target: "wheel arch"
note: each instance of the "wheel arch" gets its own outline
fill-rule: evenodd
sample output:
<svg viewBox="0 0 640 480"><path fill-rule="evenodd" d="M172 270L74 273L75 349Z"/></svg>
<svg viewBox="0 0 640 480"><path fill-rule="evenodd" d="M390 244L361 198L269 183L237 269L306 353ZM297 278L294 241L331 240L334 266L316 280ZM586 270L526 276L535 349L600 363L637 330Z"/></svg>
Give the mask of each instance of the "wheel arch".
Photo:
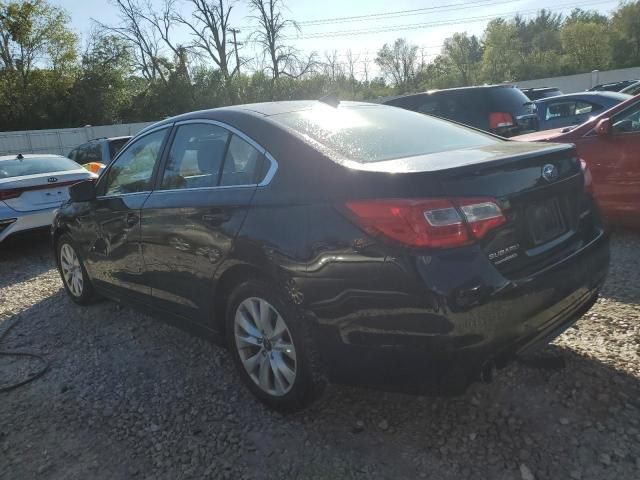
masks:
<svg viewBox="0 0 640 480"><path fill-rule="evenodd" d="M250 279L259 279L268 282L275 281L275 277L256 266L248 263L236 263L224 269L217 280L214 289L213 305L216 328L220 334L224 334L225 330L225 320L227 305L230 295L237 286Z"/></svg>

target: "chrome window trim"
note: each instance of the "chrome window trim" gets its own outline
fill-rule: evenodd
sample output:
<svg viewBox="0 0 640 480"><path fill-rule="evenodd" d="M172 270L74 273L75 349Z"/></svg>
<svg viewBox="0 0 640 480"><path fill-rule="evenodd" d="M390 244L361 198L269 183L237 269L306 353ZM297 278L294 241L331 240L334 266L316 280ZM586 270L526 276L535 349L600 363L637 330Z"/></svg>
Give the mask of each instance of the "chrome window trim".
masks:
<svg viewBox="0 0 640 480"><path fill-rule="evenodd" d="M236 135L247 142L266 158L271 163L265 176L259 183L232 185L225 185L209 187L200 187L185 189L180 189L154 190L164 192L176 190L177 191L193 190L212 189L223 189L243 187L263 187L268 185L276 174L279 165L276 159L261 145L241 131L234 127L218 120L206 119L190 119L174 123L176 128L183 125L194 124L211 124L225 129Z"/></svg>
<svg viewBox="0 0 640 480"><path fill-rule="evenodd" d="M108 173L124 152L129 149L129 145L148 135L160 130L169 128L169 132L174 124L168 123L152 128L147 131L143 130L141 134L134 136L124 145L98 178L96 182L96 189L98 189L100 185L100 181L104 178L108 178ZM150 191L145 191L141 192L134 192L127 194L107 195L103 195L95 198L105 199L103 198L110 198L123 195L129 195L139 193L150 193ZM108 180L102 180L105 182ZM152 176L153 178L153 171Z"/></svg>
<svg viewBox="0 0 640 480"><path fill-rule="evenodd" d="M149 193L155 194L163 193L173 193L188 192L192 191L196 192L201 191L213 191L225 189L236 189L255 188L258 184L245 184L241 185L216 186L200 187L179 188L163 189L157 189Z"/></svg>
<svg viewBox="0 0 640 480"><path fill-rule="evenodd" d="M98 196L97 195L96 200L100 200L116 198L126 197L130 196L148 194L152 193L153 192L148 190L146 191L134 192L117 194L107 195Z"/></svg>

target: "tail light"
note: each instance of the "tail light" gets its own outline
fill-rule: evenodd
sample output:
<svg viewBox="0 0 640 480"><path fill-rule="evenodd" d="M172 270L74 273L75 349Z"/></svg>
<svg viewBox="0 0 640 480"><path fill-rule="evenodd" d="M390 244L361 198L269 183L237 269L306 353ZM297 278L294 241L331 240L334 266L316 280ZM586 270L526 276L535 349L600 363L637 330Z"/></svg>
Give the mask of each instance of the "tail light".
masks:
<svg viewBox="0 0 640 480"><path fill-rule="evenodd" d="M10 199L17 198L23 193L24 189L9 189L5 190L0 190L0 200L6 200Z"/></svg>
<svg viewBox="0 0 640 480"><path fill-rule="evenodd" d="M415 247L444 248L463 246L483 237L489 231L507 221L502 212L493 199L461 199L456 201L458 207L450 199L436 199L393 199L350 201L345 205L358 225L372 236L383 236L407 246Z"/></svg>
<svg viewBox="0 0 640 480"><path fill-rule="evenodd" d="M585 160L581 159L580 160L581 168L583 173L584 179L584 185L585 191L590 192L588 193L593 193L593 182L591 173Z"/></svg>
<svg viewBox="0 0 640 480"><path fill-rule="evenodd" d="M511 127L515 125L514 118L510 113L504 112L492 112L489 116L489 124L491 129L494 129L506 127Z"/></svg>

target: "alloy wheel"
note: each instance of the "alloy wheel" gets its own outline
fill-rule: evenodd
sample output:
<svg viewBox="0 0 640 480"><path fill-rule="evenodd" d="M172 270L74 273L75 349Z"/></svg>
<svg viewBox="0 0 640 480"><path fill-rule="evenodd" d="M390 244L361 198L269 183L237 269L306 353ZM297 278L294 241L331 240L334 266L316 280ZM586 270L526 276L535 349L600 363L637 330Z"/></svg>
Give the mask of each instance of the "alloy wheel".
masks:
<svg viewBox="0 0 640 480"><path fill-rule="evenodd" d="M83 274L79 258L71 245L65 243L61 246L60 253L60 263L63 274L64 281L72 295L75 297L79 297L83 294L84 281Z"/></svg>
<svg viewBox="0 0 640 480"><path fill-rule="evenodd" d="M291 389L295 381L297 368L296 353L291 334L282 316L270 303L261 298L251 297L241 302L236 309L234 325L234 334L236 347L242 364L254 383L263 391L273 396L283 396Z"/></svg>

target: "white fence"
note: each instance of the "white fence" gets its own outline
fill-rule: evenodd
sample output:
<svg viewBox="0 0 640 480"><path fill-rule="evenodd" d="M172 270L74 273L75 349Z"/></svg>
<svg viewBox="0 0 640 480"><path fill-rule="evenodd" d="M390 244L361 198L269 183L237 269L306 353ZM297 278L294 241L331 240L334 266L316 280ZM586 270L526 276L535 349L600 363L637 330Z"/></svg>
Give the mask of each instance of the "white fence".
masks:
<svg viewBox="0 0 640 480"><path fill-rule="evenodd" d="M557 87L564 93L573 93L587 90L599 84L609 83L626 80L640 79L640 67L604 71L595 71L587 73L574 75L531 80L519 82L513 82L522 88Z"/></svg>
<svg viewBox="0 0 640 480"><path fill-rule="evenodd" d="M134 135L145 127L152 124L151 122L136 123L101 126L87 126L79 128L57 129L23 131L9 132L0 132L0 155L24 153L50 153L66 155L75 147L88 141L96 138Z"/></svg>

